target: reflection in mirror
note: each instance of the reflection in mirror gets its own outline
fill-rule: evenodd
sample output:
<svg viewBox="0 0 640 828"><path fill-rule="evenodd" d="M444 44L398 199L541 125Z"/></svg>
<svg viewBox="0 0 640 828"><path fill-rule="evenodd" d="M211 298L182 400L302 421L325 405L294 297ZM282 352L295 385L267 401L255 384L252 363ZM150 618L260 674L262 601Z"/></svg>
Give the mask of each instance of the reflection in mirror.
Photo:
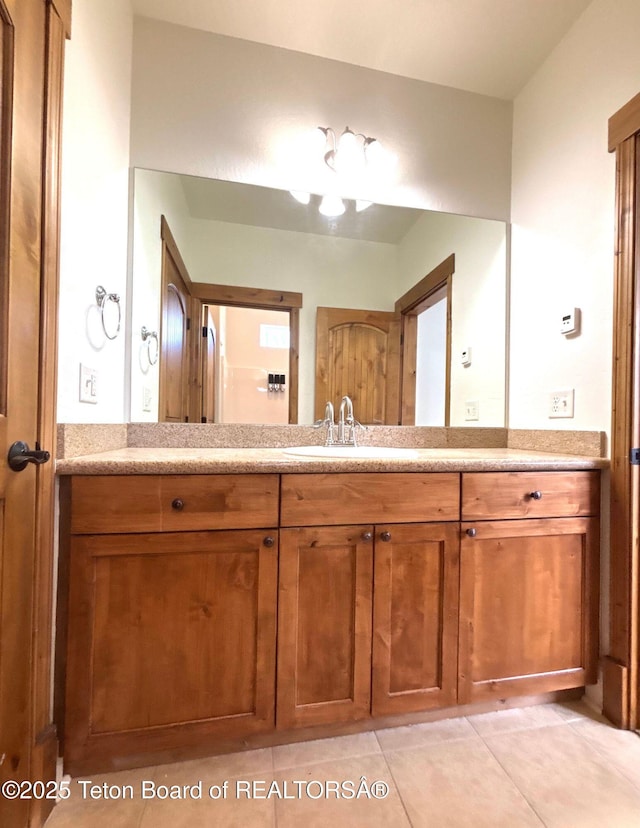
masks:
<svg viewBox="0 0 640 828"><path fill-rule="evenodd" d="M287 192L232 182L223 182L145 170L134 171L132 279L129 328L135 336L143 326L156 331L162 328L162 253L159 218L165 215L192 282L301 293L297 350L299 358L297 415L283 421L313 422L317 380L316 326L319 308L414 314L421 344L414 355L415 367L400 359L399 375L413 377L415 388L412 406L396 405L397 414L385 415L386 422L444 425L447 409L450 425L503 426L505 405L506 225L500 222L377 204L358 214L351 202L343 216L331 218L320 215L315 204L301 205ZM215 331L215 342L200 349L199 396L202 415L219 422L274 422L251 403L234 398L230 377L250 376L254 395L282 401L288 395L288 376L279 397L268 390L270 374L287 374L283 360L269 359L259 365L221 365L220 355L226 353L229 319L222 331L216 299L200 305L198 320L202 328ZM138 358L138 343L131 341L131 421L152 421L165 418L159 406L162 355L155 367ZM450 300L444 304L433 299L414 309L398 307L431 272L453 256L456 269L449 286ZM248 341L246 323L233 320L232 329ZM208 369L204 362L208 347L218 349ZM462 351L472 352L470 364L463 364ZM444 341L448 324L449 350Z"/></svg>

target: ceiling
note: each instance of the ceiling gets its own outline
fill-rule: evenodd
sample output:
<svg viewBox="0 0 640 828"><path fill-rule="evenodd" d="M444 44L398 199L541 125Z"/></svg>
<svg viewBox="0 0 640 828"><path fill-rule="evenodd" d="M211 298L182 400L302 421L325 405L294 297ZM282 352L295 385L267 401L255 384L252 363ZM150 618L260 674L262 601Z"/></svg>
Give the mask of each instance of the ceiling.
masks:
<svg viewBox="0 0 640 828"><path fill-rule="evenodd" d="M213 220L320 235L325 235L397 245L419 218L428 212L416 209L374 204L362 212L356 212L354 202L347 200L347 211L338 218L327 218L318 212L319 196L312 196L312 202L307 206L300 204L286 191L245 184L181 175L179 179L184 193L190 216L198 219ZM175 176L170 173L154 173L159 176Z"/></svg>
<svg viewBox="0 0 640 828"><path fill-rule="evenodd" d="M398 75L512 100L592 0L322 0L132 0L134 13L172 23L332 59Z"/></svg>

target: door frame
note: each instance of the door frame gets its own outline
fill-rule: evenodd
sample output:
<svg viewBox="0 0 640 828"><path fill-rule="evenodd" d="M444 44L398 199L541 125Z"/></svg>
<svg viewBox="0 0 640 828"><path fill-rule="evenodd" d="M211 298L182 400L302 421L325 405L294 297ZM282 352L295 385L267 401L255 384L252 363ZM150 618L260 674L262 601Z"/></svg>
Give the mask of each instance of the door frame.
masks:
<svg viewBox="0 0 640 828"><path fill-rule="evenodd" d="M640 728L640 466L630 463L630 450L640 447L640 93L609 119L608 150L616 153L616 204L613 339L611 458L611 501L609 608L610 649L603 661L603 711L608 718L622 728L635 729Z"/></svg>
<svg viewBox="0 0 640 828"><path fill-rule="evenodd" d="M455 271L455 255L453 253L433 269L396 301L395 310L401 317L401 369L400 373L401 393L400 425L415 425L417 349L417 319L419 314L430 306L430 298L444 287L446 291L447 308L446 313L446 346L445 357L446 363L445 386L445 427L450 425L451 352L452 316L452 293L453 275Z"/></svg>
<svg viewBox="0 0 640 828"><path fill-rule="evenodd" d="M187 320L186 339L187 361L187 381L186 398L183 402L187 411L187 422L195 423L200 422L200 400L198 395L199 359L194 331L196 326L191 324L192 320L201 318L201 309L195 306L192 291L192 282L182 256L165 216L161 215L161 315L159 353L160 357L159 376L158 415L163 416L166 398L166 372L163 350L165 343L165 298L169 282L168 277L167 258L171 258L183 284L187 299ZM198 320L198 330L201 325Z"/></svg>
<svg viewBox="0 0 640 828"><path fill-rule="evenodd" d="M196 282L192 282L190 286L191 294L200 304L198 318L202 317L201 309L204 304L257 309L287 311L289 315L290 340L289 355L289 377L288 381L289 399L288 424L298 424L299 339L300 312L303 302L303 293L296 292ZM202 338L198 338L196 349L200 348ZM202 361L198 352L198 362Z"/></svg>

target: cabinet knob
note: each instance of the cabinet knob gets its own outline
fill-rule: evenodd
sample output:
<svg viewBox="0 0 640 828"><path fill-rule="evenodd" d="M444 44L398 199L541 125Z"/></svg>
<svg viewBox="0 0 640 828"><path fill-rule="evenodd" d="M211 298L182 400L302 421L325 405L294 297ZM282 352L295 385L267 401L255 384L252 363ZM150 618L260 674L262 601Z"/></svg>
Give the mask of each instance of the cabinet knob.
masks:
<svg viewBox="0 0 640 828"><path fill-rule="evenodd" d="M172 502L171 505L173 509L178 511L182 511L185 505L183 500L179 498L175 498Z"/></svg>
<svg viewBox="0 0 640 828"><path fill-rule="evenodd" d="M530 498L537 501L542 499L542 492L538 490L534 491L532 491L529 495Z"/></svg>
<svg viewBox="0 0 640 828"><path fill-rule="evenodd" d="M389 542L391 539L391 533L387 531L385 531L380 534L381 541L385 542Z"/></svg>
<svg viewBox="0 0 640 828"><path fill-rule="evenodd" d="M467 536L471 537L475 537L477 533L477 532L476 528L468 528L466 531Z"/></svg>
<svg viewBox="0 0 640 828"><path fill-rule="evenodd" d="M273 537L271 536L266 536L263 540L263 545L268 548L270 548L274 546L275 541Z"/></svg>
<svg viewBox="0 0 640 828"><path fill-rule="evenodd" d="M366 531L362 533L361 537L363 541L371 541L373 537L373 535L371 531Z"/></svg>

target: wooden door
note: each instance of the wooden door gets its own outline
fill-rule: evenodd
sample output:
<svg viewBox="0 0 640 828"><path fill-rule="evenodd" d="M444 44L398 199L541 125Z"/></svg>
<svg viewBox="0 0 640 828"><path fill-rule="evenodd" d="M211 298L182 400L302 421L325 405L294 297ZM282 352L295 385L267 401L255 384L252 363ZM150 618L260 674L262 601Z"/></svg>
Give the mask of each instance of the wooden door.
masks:
<svg viewBox="0 0 640 828"><path fill-rule="evenodd" d="M640 298L640 130L640 92L609 119L608 149L616 154L616 207L612 390L610 560L609 569L609 649L603 661L603 712L616 724L625 728L640 729L640 467L635 455L640 447L640 316L638 309Z"/></svg>
<svg viewBox="0 0 640 828"><path fill-rule="evenodd" d="M400 415L399 400L400 365L400 319L396 313L392 312L317 307L315 393L315 419L323 418L326 401L330 400L337 406L344 395L350 396L354 404L355 417L363 424L398 424Z"/></svg>
<svg viewBox="0 0 640 828"><path fill-rule="evenodd" d="M277 530L237 530L231 531L75 536L71 545L69 597L69 631L64 752L65 768L74 775L117 767L118 758L205 744L208 739L235 739L274 728L277 573Z"/></svg>
<svg viewBox="0 0 640 828"><path fill-rule="evenodd" d="M190 411L190 397L192 386L190 375L193 346L191 326L192 302L189 287L191 283L182 259L166 222L162 216L161 230L162 240L162 291L161 295L162 317L160 340L159 421L180 422L199 421L199 416Z"/></svg>
<svg viewBox="0 0 640 828"><path fill-rule="evenodd" d="M202 333L203 339L201 353L202 401L202 422L215 422L216 390L217 330L209 306L203 305Z"/></svg>
<svg viewBox="0 0 640 828"><path fill-rule="evenodd" d="M458 699L460 703L532 694L583 686L597 681L598 627L598 555L599 521L594 517L475 522L462 524L460 579L459 674Z"/></svg>
<svg viewBox="0 0 640 828"><path fill-rule="evenodd" d="M380 716L455 705L456 701L457 673L459 530L457 524L418 524L375 526L375 545L372 698L372 715Z"/></svg>
<svg viewBox="0 0 640 828"><path fill-rule="evenodd" d="M373 565L372 526L339 526L329 527L283 529L280 533L281 551L279 584L277 726L282 729L363 719L370 715L372 575Z"/></svg>
<svg viewBox="0 0 640 828"><path fill-rule="evenodd" d="M52 452L55 432L55 369L57 326L59 147L64 43L70 21L70 0L0 0L0 783L54 779L58 743L50 712L51 608L53 565L53 463L12 472L6 462L9 446L20 440L34 449L37 441ZM42 825L53 803L0 796L0 824L10 826Z"/></svg>

